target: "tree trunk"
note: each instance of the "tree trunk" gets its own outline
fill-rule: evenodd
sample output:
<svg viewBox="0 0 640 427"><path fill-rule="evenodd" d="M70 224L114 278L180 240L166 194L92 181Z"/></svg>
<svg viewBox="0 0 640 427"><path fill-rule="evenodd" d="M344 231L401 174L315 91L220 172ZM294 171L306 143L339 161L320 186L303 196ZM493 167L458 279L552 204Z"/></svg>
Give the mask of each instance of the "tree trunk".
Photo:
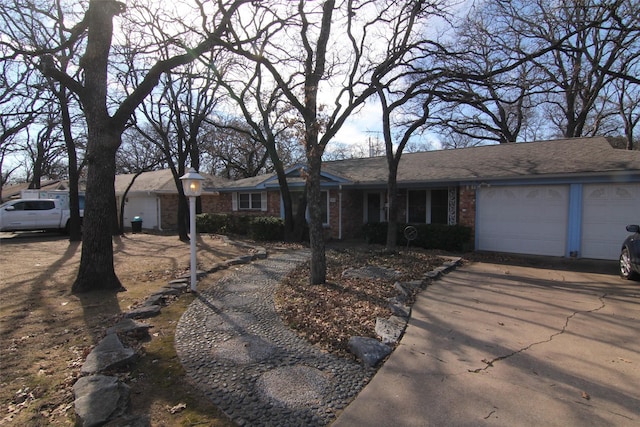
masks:
<svg viewBox="0 0 640 427"><path fill-rule="evenodd" d="M178 229L179 239L184 242L189 241L189 212L188 201L182 190L179 192L178 215L178 224L177 222Z"/></svg>
<svg viewBox="0 0 640 427"><path fill-rule="evenodd" d="M397 244L398 214L397 191L397 164L392 161L389 164L389 171L387 187L388 213L388 226L386 244L386 251L395 251Z"/></svg>
<svg viewBox="0 0 640 427"><path fill-rule="evenodd" d="M116 207L112 204L114 200L115 152L120 140L119 135L101 128L97 132L93 125L89 130L87 181L87 185L83 233L84 234L79 271L72 288L72 292L83 292L101 289L108 290L119 290L124 289L115 273L113 258L112 235L113 215L105 213L113 212Z"/></svg>
<svg viewBox="0 0 640 427"><path fill-rule="evenodd" d="M310 219L309 224L309 233L311 252L312 252L311 259L310 284L313 285L324 284L326 281L326 263L325 244L323 232L323 221L321 207L321 197L320 180L321 156L308 157L308 171L307 184L309 215Z"/></svg>

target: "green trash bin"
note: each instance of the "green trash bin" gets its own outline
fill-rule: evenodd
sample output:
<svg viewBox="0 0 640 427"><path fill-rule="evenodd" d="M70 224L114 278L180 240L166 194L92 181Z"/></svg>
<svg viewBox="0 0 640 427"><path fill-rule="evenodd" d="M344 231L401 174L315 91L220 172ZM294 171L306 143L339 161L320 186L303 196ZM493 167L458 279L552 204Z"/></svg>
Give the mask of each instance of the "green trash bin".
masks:
<svg viewBox="0 0 640 427"><path fill-rule="evenodd" d="M131 222L132 230L133 233L140 232L142 231L142 223L143 221L141 217L139 216L135 216L132 220Z"/></svg>

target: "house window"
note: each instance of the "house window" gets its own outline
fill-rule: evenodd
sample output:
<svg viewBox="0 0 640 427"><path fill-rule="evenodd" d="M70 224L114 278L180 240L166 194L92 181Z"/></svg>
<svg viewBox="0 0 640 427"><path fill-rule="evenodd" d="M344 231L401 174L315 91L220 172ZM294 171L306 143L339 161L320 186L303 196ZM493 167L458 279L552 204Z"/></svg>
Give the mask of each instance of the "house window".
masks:
<svg viewBox="0 0 640 427"><path fill-rule="evenodd" d="M266 199L264 193L237 193L237 206L239 210L265 210L266 206Z"/></svg>
<svg viewBox="0 0 640 427"><path fill-rule="evenodd" d="M408 191L408 223L426 223L427 221L426 215L427 211L426 209L427 205L427 192L423 190L419 191Z"/></svg>
<svg viewBox="0 0 640 427"><path fill-rule="evenodd" d="M407 222L413 223L448 224L448 189L437 189L435 190L414 190L408 191L407 208Z"/></svg>
<svg viewBox="0 0 640 427"><path fill-rule="evenodd" d="M443 189L441 190L431 190L431 219L430 223L435 224L448 224L448 189Z"/></svg>

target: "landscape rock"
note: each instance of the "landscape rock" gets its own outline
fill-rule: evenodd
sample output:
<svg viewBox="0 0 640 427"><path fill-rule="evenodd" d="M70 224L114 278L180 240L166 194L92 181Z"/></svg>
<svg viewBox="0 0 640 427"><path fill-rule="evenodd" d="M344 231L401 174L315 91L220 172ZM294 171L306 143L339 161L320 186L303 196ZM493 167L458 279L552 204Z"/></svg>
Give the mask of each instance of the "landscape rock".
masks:
<svg viewBox="0 0 640 427"><path fill-rule="evenodd" d="M368 366L373 367L376 365L391 353L392 349L388 346L373 338L355 336L350 338L348 344L349 349L361 362Z"/></svg>
<svg viewBox="0 0 640 427"><path fill-rule="evenodd" d="M138 338L147 338L149 335L149 330L152 326L148 324L140 322L133 319L124 319L112 327L107 329L107 334L120 333L131 337Z"/></svg>
<svg viewBox="0 0 640 427"><path fill-rule="evenodd" d="M410 316L411 311L411 307L406 305L402 301L398 301L397 298L389 298L389 307L393 314L393 315L402 317L407 318Z"/></svg>
<svg viewBox="0 0 640 427"><path fill-rule="evenodd" d="M166 295L165 295L161 293L156 293L147 297L143 303L141 304L144 306L148 306L155 305L162 306L166 305Z"/></svg>
<svg viewBox="0 0 640 427"><path fill-rule="evenodd" d="M107 370L114 369L133 362L136 358L136 354L133 349L124 347L117 334L109 334L103 338L87 357L81 368L81 375L88 375L103 372Z"/></svg>
<svg viewBox="0 0 640 427"><path fill-rule="evenodd" d="M187 292L186 291L189 285L188 281L187 281L183 279L179 279L179 281L170 281L168 285L163 288L166 289L173 289L177 290L181 293Z"/></svg>
<svg viewBox="0 0 640 427"><path fill-rule="evenodd" d="M267 251L265 248L261 247L256 247L256 251L257 251L254 255L254 259L266 259L268 255Z"/></svg>
<svg viewBox="0 0 640 427"><path fill-rule="evenodd" d="M246 264L252 261L254 256L250 255L243 255L245 256L240 256L226 261L227 265L231 266L233 265Z"/></svg>
<svg viewBox="0 0 640 427"><path fill-rule="evenodd" d="M153 317L159 315L161 311L161 307L156 305L151 305L147 306L142 306L131 310L124 314L125 318L134 319L140 319Z"/></svg>
<svg viewBox="0 0 640 427"><path fill-rule="evenodd" d="M82 377L74 384L73 388L75 400L74 402L76 415L76 425L86 427L100 426L112 419L125 414L129 407L130 397L130 388L115 377L100 375L92 375L90 376Z"/></svg>
<svg viewBox="0 0 640 427"><path fill-rule="evenodd" d="M380 317L376 318L376 326L375 330L377 335L378 335L384 344L395 344L399 341L402 334L407 326L407 320L397 316L392 316L387 319Z"/></svg>
<svg viewBox="0 0 640 427"><path fill-rule="evenodd" d="M409 295L409 293L405 287L399 282L395 282L394 284L394 288L398 291L398 296L397 294L396 300L402 302L406 301L406 300Z"/></svg>

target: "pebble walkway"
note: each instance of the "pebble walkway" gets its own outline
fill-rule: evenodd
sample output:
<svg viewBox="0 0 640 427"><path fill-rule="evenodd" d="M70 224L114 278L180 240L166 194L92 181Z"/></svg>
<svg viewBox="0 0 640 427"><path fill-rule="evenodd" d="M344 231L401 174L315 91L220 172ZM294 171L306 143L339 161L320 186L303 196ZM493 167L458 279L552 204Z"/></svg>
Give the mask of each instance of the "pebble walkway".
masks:
<svg viewBox="0 0 640 427"><path fill-rule="evenodd" d="M322 426L330 424L370 380L375 371L353 361L337 357L321 351L298 336L283 324L275 309L273 296L277 285L293 267L309 258L309 250L304 250L274 255L241 267L235 273L224 278L209 289L198 294L198 298L188 307L178 324L175 337L177 353L190 379L215 404L240 426Z"/></svg>

